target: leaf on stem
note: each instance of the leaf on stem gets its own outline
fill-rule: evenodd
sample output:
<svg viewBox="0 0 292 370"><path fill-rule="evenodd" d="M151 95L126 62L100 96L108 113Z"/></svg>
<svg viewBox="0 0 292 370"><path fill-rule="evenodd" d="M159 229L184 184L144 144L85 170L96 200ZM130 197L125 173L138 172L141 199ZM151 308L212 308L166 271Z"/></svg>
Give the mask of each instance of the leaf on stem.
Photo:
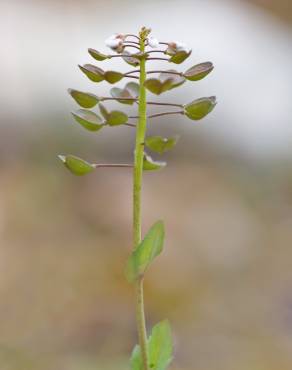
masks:
<svg viewBox="0 0 292 370"><path fill-rule="evenodd" d="M100 116L89 110L84 109L80 109L76 112L72 112L72 114L76 121L80 124L86 129L90 131L97 131L101 129L104 125Z"/></svg>
<svg viewBox="0 0 292 370"><path fill-rule="evenodd" d="M59 155L58 157L70 171L72 173L75 175L80 176L84 175L91 172L95 169L95 165L91 164L84 160L76 156L70 155Z"/></svg>
<svg viewBox="0 0 292 370"><path fill-rule="evenodd" d="M146 171L150 171L157 170L161 169L166 166L166 162L158 161L154 161L150 156L145 153L144 152L143 166L143 170Z"/></svg>
<svg viewBox="0 0 292 370"><path fill-rule="evenodd" d="M189 69L183 74L186 79L192 81L197 81L202 79L208 75L214 68L213 64L210 62L204 62L206 63L201 63L194 66Z"/></svg>
<svg viewBox="0 0 292 370"><path fill-rule="evenodd" d="M165 320L153 326L151 334L148 340L148 351L149 365L150 369L155 370L165 370L171 361L173 354L173 348L171 331L170 326L168 320ZM131 366L131 370L143 370L143 365L141 353L139 345L136 345L133 350L130 361Z"/></svg>
<svg viewBox="0 0 292 370"><path fill-rule="evenodd" d="M102 69L90 64L84 64L86 65L82 66L79 65L80 70L92 81L95 82L100 82L104 80L104 72Z"/></svg>
<svg viewBox="0 0 292 370"><path fill-rule="evenodd" d="M198 99L195 100L190 103L185 105L184 108L184 114L189 118L193 120L199 120L203 118L213 110L217 103L216 104L216 99L215 95L210 97L206 97Z"/></svg>
<svg viewBox="0 0 292 370"><path fill-rule="evenodd" d="M132 253L128 259L125 271L126 277L129 282L134 282L138 278L143 275L150 264L154 259L154 258L160 254L163 248L164 234L164 226L162 221L158 221L152 226L141 243L137 247Z"/></svg>
<svg viewBox="0 0 292 370"><path fill-rule="evenodd" d="M149 367L154 370L165 370L171 361L172 357L173 350L172 339L170 326L168 320L164 320L153 327L149 341L148 345L149 359Z"/></svg>
<svg viewBox="0 0 292 370"><path fill-rule="evenodd" d="M99 101L100 100L99 97L93 94L79 91L74 89L68 89L68 90L69 93L72 97L81 107L86 108L91 108L95 106Z"/></svg>
<svg viewBox="0 0 292 370"><path fill-rule="evenodd" d="M178 137L165 138L158 136L152 136L154 137L150 137L146 138L145 143L148 148L157 153L162 154L167 151L173 148L176 144L178 140Z"/></svg>
<svg viewBox="0 0 292 370"><path fill-rule="evenodd" d="M88 52L94 59L95 59L99 61L104 61L102 60L110 59L110 56L104 54L94 49L90 48L89 47Z"/></svg>

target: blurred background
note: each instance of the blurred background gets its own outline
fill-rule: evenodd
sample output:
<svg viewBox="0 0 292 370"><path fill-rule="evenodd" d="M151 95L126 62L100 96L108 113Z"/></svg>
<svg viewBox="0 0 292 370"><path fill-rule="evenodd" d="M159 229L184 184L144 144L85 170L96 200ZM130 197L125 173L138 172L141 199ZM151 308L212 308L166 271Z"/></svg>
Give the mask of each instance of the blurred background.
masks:
<svg viewBox="0 0 292 370"><path fill-rule="evenodd" d="M93 84L77 69L77 64L95 63L87 53L88 46L105 52L104 40L115 32L136 33L141 25L152 27L154 36L164 41L180 40L193 49L192 57L176 69L184 70L196 63L211 60L215 65L215 71L203 81L185 84L182 88L164 94L160 100L185 103L202 96L217 95L218 105L209 117L201 122L164 117L149 124L149 133L167 136L179 133L180 139L175 149L164 157L169 164L162 172L145 173L143 195L144 232L158 219L165 220L167 235L164 253L149 270L145 287L148 327L167 317L172 323L176 355L170 368L177 370L287 370L292 368L292 71L292 4L290 0L211 1L207 0L153 1L47 0L0 0L1 59L0 129L0 370L57 370L128 369L129 354L136 340L133 291L123 277L124 264L131 248L131 172L126 169L104 169L82 178L73 177L55 157L59 154L75 154L93 162L128 162L132 160L134 133L130 128L117 127L94 134L86 131L74 121L70 114L77 106L65 89L74 88L103 95L109 88L105 83ZM100 63L103 68L130 70L128 65L113 60ZM153 68L165 66L151 61Z"/></svg>

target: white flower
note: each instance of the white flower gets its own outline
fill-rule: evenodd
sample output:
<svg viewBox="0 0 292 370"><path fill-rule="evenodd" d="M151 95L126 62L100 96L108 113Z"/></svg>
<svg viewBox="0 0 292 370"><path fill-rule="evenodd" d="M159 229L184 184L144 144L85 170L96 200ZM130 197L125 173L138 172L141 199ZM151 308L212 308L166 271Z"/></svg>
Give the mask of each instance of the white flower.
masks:
<svg viewBox="0 0 292 370"><path fill-rule="evenodd" d="M116 34L112 35L108 38L105 41L106 46L107 46L113 50L115 50L122 46L124 39L124 35L119 34Z"/></svg>
<svg viewBox="0 0 292 370"><path fill-rule="evenodd" d="M153 37L149 37L148 40L148 45L153 48L157 48L159 46L159 42L158 39L157 39Z"/></svg>
<svg viewBox="0 0 292 370"><path fill-rule="evenodd" d="M175 44L176 51L184 51L188 52L189 51L186 44L185 43L177 42L175 40L174 44Z"/></svg>

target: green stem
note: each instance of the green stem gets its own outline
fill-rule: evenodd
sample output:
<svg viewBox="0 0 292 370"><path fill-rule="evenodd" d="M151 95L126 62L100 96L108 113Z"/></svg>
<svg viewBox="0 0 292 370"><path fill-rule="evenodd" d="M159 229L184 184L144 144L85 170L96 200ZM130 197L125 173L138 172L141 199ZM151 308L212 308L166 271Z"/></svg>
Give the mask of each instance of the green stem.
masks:
<svg viewBox="0 0 292 370"><path fill-rule="evenodd" d="M137 248L141 241L141 194L143 169L144 147L146 128L146 121L147 117L146 108L146 90L144 86L146 75L145 59L140 60L140 74L139 81L140 85L139 90L139 118L136 131L136 137L134 157L134 171L133 175L134 179L133 184L133 229L134 249ZM137 327L143 365L143 370L149 370L148 362L147 335L144 309L143 288L143 278L139 278L136 283L136 289L135 293L136 299L136 313ZM145 49L145 41L141 36L140 43L140 51L143 53Z"/></svg>

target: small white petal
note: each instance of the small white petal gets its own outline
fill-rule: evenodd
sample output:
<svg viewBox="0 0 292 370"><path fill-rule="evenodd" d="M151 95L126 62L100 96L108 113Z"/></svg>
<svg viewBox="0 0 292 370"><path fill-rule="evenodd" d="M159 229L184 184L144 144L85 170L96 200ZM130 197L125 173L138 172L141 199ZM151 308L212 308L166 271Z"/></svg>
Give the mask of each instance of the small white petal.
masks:
<svg viewBox="0 0 292 370"><path fill-rule="evenodd" d="M175 42L177 51L183 51L181 50L185 51L189 50L188 49L186 44L184 43L179 42Z"/></svg>
<svg viewBox="0 0 292 370"><path fill-rule="evenodd" d="M148 40L148 45L153 48L157 48L159 46L159 42L158 39L157 39L153 37L149 37Z"/></svg>
<svg viewBox="0 0 292 370"><path fill-rule="evenodd" d="M107 46L111 48L117 48L121 42L121 40L116 38L109 38L106 40L105 41L106 46Z"/></svg>
<svg viewBox="0 0 292 370"><path fill-rule="evenodd" d="M105 40L105 45L114 50L121 46L124 40L124 35L116 33L116 34L111 35L110 37Z"/></svg>

